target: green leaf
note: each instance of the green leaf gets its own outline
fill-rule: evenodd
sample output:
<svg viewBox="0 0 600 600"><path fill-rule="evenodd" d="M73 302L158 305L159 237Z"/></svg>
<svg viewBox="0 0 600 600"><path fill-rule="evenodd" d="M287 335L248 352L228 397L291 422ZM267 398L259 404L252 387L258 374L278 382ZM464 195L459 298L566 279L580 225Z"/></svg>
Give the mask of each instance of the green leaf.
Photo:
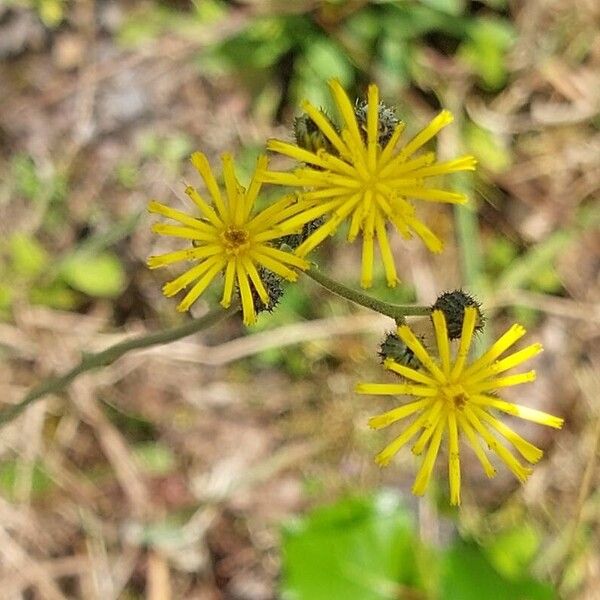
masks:
<svg viewBox="0 0 600 600"><path fill-rule="evenodd" d="M395 494L382 493L372 498L352 498L340 501L334 505L318 509L306 517L288 525L283 532L283 567L282 598L289 600L330 600L334 599L357 600L391 600L399 597L403 587L422 587L419 583L416 555L419 548L418 542L413 532L413 524L409 515L400 505Z"/></svg>
<svg viewBox="0 0 600 600"><path fill-rule="evenodd" d="M470 39L462 45L459 53L466 62L470 64L481 79L485 87L491 90L496 90L503 87L507 79L506 54L516 39L516 33L509 21L502 19L481 18L473 22L468 31Z"/></svg>
<svg viewBox="0 0 600 600"><path fill-rule="evenodd" d="M463 13L465 8L465 4L464 0L421 0L423 4L432 8L448 14L455 15L459 15Z"/></svg>
<svg viewBox="0 0 600 600"><path fill-rule="evenodd" d="M49 255L40 243L34 238L22 233L16 233L10 238L9 247L10 256L13 270L19 275L29 278L33 278L40 274L49 263Z"/></svg>
<svg viewBox="0 0 600 600"><path fill-rule="evenodd" d="M439 588L439 600L553 600L557 598L556 594L551 585L526 577L510 580L504 577L494 569L480 548L473 543L459 540L451 548L446 551L442 564L442 573Z"/></svg>
<svg viewBox="0 0 600 600"><path fill-rule="evenodd" d="M77 253L64 262L61 269L61 278L75 289L94 297L111 298L120 294L125 285L125 272L117 256L109 251L94 255L83 253Z"/></svg>
<svg viewBox="0 0 600 600"><path fill-rule="evenodd" d="M332 78L336 78L348 90L354 84L354 70L345 53L334 43L320 36L312 35L305 40L304 52L298 59L296 69L296 75L291 84L291 95L295 103L299 104L301 100L307 99L315 105L324 109L335 118L337 114L326 82Z"/></svg>
<svg viewBox="0 0 600 600"><path fill-rule="evenodd" d="M81 296L66 285L65 281L57 280L46 286L34 287L29 291L29 301L33 304L43 305L62 310L72 310L76 308L81 301Z"/></svg>
<svg viewBox="0 0 600 600"><path fill-rule="evenodd" d="M485 547L486 554L496 569L503 575L512 579L517 578L527 573L527 569L534 558L540 545L540 537L534 528L526 522L516 527L500 532L493 537L490 544Z"/></svg>
<svg viewBox="0 0 600 600"><path fill-rule="evenodd" d="M37 0L39 16L46 26L51 28L55 28L62 22L64 15L65 4L64 0Z"/></svg>

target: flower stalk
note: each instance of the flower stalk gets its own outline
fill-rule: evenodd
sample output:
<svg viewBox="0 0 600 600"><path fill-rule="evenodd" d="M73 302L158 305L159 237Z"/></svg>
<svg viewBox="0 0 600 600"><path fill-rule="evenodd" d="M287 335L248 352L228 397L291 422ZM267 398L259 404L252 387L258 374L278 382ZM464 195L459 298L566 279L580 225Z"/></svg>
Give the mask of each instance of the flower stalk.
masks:
<svg viewBox="0 0 600 600"><path fill-rule="evenodd" d="M401 305L389 303L379 300L359 291L350 288L332 279L322 273L314 263L309 269L302 273L309 277L331 292L354 303L389 317L395 320L397 324L403 324L406 316L428 316L431 312L431 307L416 305Z"/></svg>

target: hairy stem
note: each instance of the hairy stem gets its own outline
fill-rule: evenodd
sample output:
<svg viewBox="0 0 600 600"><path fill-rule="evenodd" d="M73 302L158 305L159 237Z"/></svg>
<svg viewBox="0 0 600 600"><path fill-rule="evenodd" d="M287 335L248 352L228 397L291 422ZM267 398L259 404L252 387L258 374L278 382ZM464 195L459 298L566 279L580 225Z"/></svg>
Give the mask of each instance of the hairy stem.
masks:
<svg viewBox="0 0 600 600"><path fill-rule="evenodd" d="M241 310L237 304L227 309L215 309L204 316L179 326L129 339L114 345L98 353L84 353L79 363L65 374L47 379L43 381L28 392L20 402L0 412L0 427L11 421L20 414L30 405L48 394L57 393L63 390L81 374L101 367L108 366L130 351L173 342L205 329L236 313Z"/></svg>
<svg viewBox="0 0 600 600"><path fill-rule="evenodd" d="M431 312L431 308L426 306L412 305L400 305L384 302L356 290L350 288L328 277L319 271L317 267L314 265L308 270L302 273L309 277L331 292L350 301L392 318L399 324L404 323L406 316L428 316Z"/></svg>

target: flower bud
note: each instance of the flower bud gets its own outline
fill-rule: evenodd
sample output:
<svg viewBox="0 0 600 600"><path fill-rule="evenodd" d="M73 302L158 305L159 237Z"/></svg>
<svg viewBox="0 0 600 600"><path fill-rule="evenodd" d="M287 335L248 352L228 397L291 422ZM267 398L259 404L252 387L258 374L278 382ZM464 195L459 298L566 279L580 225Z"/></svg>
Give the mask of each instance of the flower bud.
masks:
<svg viewBox="0 0 600 600"><path fill-rule="evenodd" d="M420 361L416 357L413 351L400 339L396 333L388 332L380 345L380 349L378 353L383 363L387 359L391 359L400 364L415 369L419 369L421 365Z"/></svg>
<svg viewBox="0 0 600 600"><path fill-rule="evenodd" d="M260 279L265 287L269 297L269 305L264 304L253 286L251 286L251 290L252 298L255 308L257 314L266 311L270 313L273 311L278 304L285 291L282 278L264 267L259 267L258 272Z"/></svg>
<svg viewBox="0 0 600 600"><path fill-rule="evenodd" d="M297 145L302 148L311 152L316 153L320 150L324 150L329 153L335 153L333 146L315 123L306 113L294 119L293 128L294 137Z"/></svg>
<svg viewBox="0 0 600 600"><path fill-rule="evenodd" d="M380 146L384 147L389 141L396 128L397 128L401 120L397 117L395 107L390 107L381 102L378 104L378 141ZM365 142L367 135L367 122L368 102L365 100L357 100L354 110L355 115Z"/></svg>
<svg viewBox="0 0 600 600"><path fill-rule="evenodd" d="M456 339L461 336L463 324L465 308L470 306L477 308L477 318L475 328L476 332L483 330L485 319L481 311L481 304L471 295L461 290L455 290L450 292L446 292L439 296L431 308L432 310L440 310L444 313L449 339Z"/></svg>

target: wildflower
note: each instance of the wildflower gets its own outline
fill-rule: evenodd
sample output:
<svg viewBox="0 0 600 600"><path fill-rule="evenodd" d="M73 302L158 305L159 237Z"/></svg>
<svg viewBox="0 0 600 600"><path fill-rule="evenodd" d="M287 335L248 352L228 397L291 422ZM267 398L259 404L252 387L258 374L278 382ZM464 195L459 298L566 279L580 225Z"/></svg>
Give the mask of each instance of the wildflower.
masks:
<svg viewBox="0 0 600 600"><path fill-rule="evenodd" d="M422 495L426 490L444 434L448 435L450 500L453 505L460 504L460 483L459 436L463 433L482 465L487 476L491 478L496 474L480 441L488 446L520 481L524 482L532 470L520 462L497 438L497 433L510 443L525 460L532 464L538 462L544 452L519 435L495 416L494 410L555 428L562 428L563 419L528 407L505 401L494 392L502 388L529 382L535 380L535 371L508 375L501 374L542 352L542 345L537 343L499 359L526 332L522 326L515 324L480 357L469 364L467 359L478 315L477 307L470 306L465 309L462 333L456 357L452 361L444 312L435 309L432 314L439 356L438 360L430 356L408 326L402 325L397 329L398 337L415 353L423 368L416 370L390 359L385 360L384 367L404 377L405 382L393 384L379 383L362 383L357 386L356 392L366 394L394 395L399 394L413 396L417 399L370 419L369 424L374 429L382 428L411 415L417 415L416 419L375 458L380 467L387 465L395 454L416 435L420 434L411 451L417 455L426 452L412 489L414 494Z"/></svg>
<svg viewBox="0 0 600 600"><path fill-rule="evenodd" d="M187 239L192 242L192 247L148 258L148 267L156 268L182 261L194 261L198 263L162 288L164 293L169 298L194 283L176 309L186 312L220 272L224 274L224 288L221 303L224 308L230 307L236 284L241 301L244 323L248 325L255 322L259 301L267 308L272 302L267 286L266 270L290 281L297 280L297 273L291 267L306 269L309 265L305 260L275 247L275 241L283 235L280 224L300 210L294 196L286 196L257 214L252 214L261 186L255 172L247 190L240 185L235 175L233 158L229 153L222 156L225 195L221 192L205 155L196 151L190 159L204 181L212 202L205 200L194 187L188 185L185 192L199 212L199 216L194 216L153 201L148 206L149 211L176 221L181 225L158 223L151 227L154 233ZM257 169L264 170L267 166L266 156L258 158Z"/></svg>
<svg viewBox="0 0 600 600"><path fill-rule="evenodd" d="M407 239L415 232L432 252L441 252L443 243L417 216L409 198L444 203L465 203L466 195L426 186L426 180L432 177L475 168L476 161L471 155L443 162L436 162L435 152L426 152L415 158L415 153L453 119L450 111L444 110L421 131L403 146L398 147L405 123L395 122L390 113L379 101L379 91L376 85L369 85L367 102L354 107L339 82L333 79L330 84L333 97L345 125L338 129L324 113L309 102L304 102L302 108L309 120L302 121L310 135L310 144L268 140L267 148L305 164L292 172L263 171L259 176L263 182L307 188L301 195L304 209L283 223L286 227L298 227L318 217L329 215L328 220L308 237L295 251L298 256L304 257L337 229L344 220L349 220L348 241L353 242L362 231L361 285L368 288L373 284L374 240L377 239L389 286L395 286L398 279L386 228L388 221Z"/></svg>

